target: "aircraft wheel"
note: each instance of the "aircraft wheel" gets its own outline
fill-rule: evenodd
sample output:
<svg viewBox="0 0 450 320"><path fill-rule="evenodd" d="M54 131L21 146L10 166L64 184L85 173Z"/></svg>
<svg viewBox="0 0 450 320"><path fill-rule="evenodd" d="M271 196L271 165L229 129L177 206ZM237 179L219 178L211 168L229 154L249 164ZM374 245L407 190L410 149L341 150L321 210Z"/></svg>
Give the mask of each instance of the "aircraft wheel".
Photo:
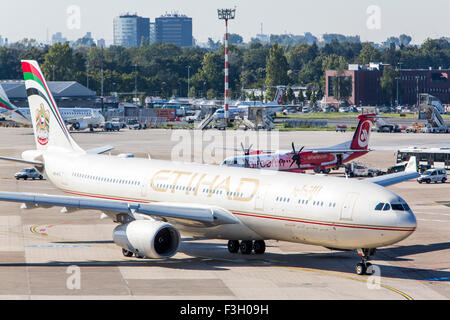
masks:
<svg viewBox="0 0 450 320"><path fill-rule="evenodd" d="M245 241L241 241L240 246L240 252L243 254L251 254L253 247L253 242L250 240L243 240Z"/></svg>
<svg viewBox="0 0 450 320"><path fill-rule="evenodd" d="M265 242L262 240L256 240L255 242L254 240L253 249L255 254L264 254L266 247Z"/></svg>
<svg viewBox="0 0 450 320"><path fill-rule="evenodd" d="M228 243L228 251L231 253L237 253L239 251L240 245L239 241L237 240L229 240Z"/></svg>
<svg viewBox="0 0 450 320"><path fill-rule="evenodd" d="M122 249L122 254L126 257L131 257L133 256L133 252L130 251L125 249Z"/></svg>
<svg viewBox="0 0 450 320"><path fill-rule="evenodd" d="M358 263L356 266L356 273L359 275L364 275L366 272L366 267L364 263Z"/></svg>

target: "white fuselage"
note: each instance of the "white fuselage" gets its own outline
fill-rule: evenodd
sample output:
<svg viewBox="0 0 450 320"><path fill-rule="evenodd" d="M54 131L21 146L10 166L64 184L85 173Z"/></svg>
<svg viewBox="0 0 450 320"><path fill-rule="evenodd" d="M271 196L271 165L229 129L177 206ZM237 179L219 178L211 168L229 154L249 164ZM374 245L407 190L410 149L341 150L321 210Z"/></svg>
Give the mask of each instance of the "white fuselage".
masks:
<svg viewBox="0 0 450 320"><path fill-rule="evenodd" d="M59 110L64 121L71 124L81 121L86 121L86 125L96 125L100 124L106 120L104 118L98 110L89 108L61 108ZM15 116L14 112L9 112L5 114L5 118L24 124L31 124L30 108L17 108L25 118Z"/></svg>
<svg viewBox="0 0 450 320"><path fill-rule="evenodd" d="M202 203L218 206L226 209L239 219L240 223L204 228L177 221L170 221L182 231L194 236L218 239L242 239L251 240L272 239L311 244L344 249L373 248L389 245L404 239L414 231L416 226L416 220L412 211L374 211L375 206L379 203L406 203L399 196L384 188L368 182L332 177L295 174L260 170L132 158L122 158L104 155L93 155L45 151L44 157L47 176L57 187L69 194L106 199L114 199L145 203L152 202Z"/></svg>

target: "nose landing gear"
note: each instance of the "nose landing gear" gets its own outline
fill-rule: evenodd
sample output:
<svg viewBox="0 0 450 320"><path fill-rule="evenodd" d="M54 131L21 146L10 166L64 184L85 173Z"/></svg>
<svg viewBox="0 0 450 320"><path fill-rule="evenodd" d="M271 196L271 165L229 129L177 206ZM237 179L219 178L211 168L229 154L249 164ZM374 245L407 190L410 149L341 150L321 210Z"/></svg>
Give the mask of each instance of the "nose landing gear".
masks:
<svg viewBox="0 0 450 320"><path fill-rule="evenodd" d="M370 260L370 256L375 254L376 250L375 248L369 249L366 248L362 249L357 249L358 253L361 257L361 262L357 264L355 269L357 274L360 275L369 275L373 274L373 269L372 264L368 262Z"/></svg>

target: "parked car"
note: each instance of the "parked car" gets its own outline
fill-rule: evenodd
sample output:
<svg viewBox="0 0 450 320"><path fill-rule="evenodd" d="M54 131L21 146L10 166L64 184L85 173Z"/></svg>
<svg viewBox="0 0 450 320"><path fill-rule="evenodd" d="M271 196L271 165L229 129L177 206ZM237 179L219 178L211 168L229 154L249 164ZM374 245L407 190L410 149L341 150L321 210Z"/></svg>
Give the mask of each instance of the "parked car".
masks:
<svg viewBox="0 0 450 320"><path fill-rule="evenodd" d="M369 168L357 162L351 162L344 165L345 171L345 173L351 177L373 177L384 174L384 173L379 170Z"/></svg>
<svg viewBox="0 0 450 320"><path fill-rule="evenodd" d="M30 179L34 179L32 180L38 179L42 180L43 178L43 176L34 168L25 168L15 174L14 177L17 179L15 180L23 179L25 180Z"/></svg>
<svg viewBox="0 0 450 320"><path fill-rule="evenodd" d="M109 121L107 122L106 122L103 128L104 131L120 131L120 123L118 122Z"/></svg>
<svg viewBox="0 0 450 320"><path fill-rule="evenodd" d="M139 120L131 120L131 119L126 122L126 123L129 129L140 130L142 129L142 125L137 121Z"/></svg>
<svg viewBox="0 0 450 320"><path fill-rule="evenodd" d="M430 169L423 172L422 175L416 180L420 183L424 182L428 184L432 182L436 182L434 183L440 182L445 183L447 179L447 174L445 169L441 168L438 168L434 169Z"/></svg>

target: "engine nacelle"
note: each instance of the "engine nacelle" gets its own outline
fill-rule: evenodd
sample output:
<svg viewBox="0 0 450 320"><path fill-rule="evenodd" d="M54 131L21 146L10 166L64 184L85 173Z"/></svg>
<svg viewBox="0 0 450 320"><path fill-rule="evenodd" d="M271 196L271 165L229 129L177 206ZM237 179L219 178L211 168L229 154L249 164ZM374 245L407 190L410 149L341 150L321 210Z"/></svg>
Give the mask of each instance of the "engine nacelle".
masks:
<svg viewBox="0 0 450 320"><path fill-rule="evenodd" d="M73 128L76 130L83 130L87 128L88 126L88 124L86 120L81 120L73 124Z"/></svg>
<svg viewBox="0 0 450 320"><path fill-rule="evenodd" d="M145 257L154 258L168 258L176 254L180 243L180 235L177 229L170 224L158 221L142 220L134 220L134 221L117 226L113 232L113 241L119 246L127 250Z"/></svg>

